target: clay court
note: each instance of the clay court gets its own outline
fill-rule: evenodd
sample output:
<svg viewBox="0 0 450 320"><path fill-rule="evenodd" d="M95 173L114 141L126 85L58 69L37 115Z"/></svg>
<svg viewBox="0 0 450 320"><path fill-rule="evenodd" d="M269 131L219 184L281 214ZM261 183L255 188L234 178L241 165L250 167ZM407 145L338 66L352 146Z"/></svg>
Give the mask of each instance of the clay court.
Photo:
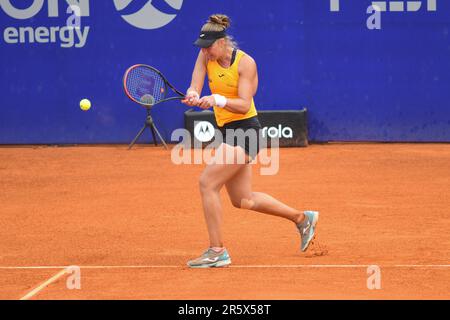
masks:
<svg viewBox="0 0 450 320"><path fill-rule="evenodd" d="M2 240L0 244L0 299L327 299L450 299L450 197L450 144L375 144L313 144L305 148L280 148L280 171L274 176L259 176L260 164L254 164L254 191L263 191L298 209L316 209L321 212L315 243L305 254L299 251L300 238L294 225L284 220L254 212L233 208L223 189L224 227L225 242L233 262L229 268L194 270L186 267L187 260L197 256L209 245L198 189L198 177L204 165L173 165L169 152L163 148L139 145L128 152L125 145L56 147L0 147L0 188ZM81 271L81 289L68 290L65 268L69 266L79 266ZM378 265L381 271L381 289L368 290L368 265Z"/></svg>

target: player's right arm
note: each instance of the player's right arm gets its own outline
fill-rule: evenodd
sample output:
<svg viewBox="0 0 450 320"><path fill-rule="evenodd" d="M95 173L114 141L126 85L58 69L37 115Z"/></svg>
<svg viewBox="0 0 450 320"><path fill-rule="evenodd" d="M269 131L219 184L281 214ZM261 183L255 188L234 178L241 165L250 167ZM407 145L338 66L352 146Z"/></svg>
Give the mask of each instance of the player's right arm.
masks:
<svg viewBox="0 0 450 320"><path fill-rule="evenodd" d="M206 74L206 67L207 59L205 55L200 50L193 70L191 84L186 93L186 98L182 102L190 106L196 106L200 97L202 90Z"/></svg>

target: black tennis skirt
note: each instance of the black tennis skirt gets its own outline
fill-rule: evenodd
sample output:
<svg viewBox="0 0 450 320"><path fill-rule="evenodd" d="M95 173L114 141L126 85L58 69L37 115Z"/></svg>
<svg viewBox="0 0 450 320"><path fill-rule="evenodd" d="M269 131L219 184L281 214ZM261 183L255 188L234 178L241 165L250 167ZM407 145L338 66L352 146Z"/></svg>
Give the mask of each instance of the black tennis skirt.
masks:
<svg viewBox="0 0 450 320"><path fill-rule="evenodd" d="M223 138L223 142L232 146L239 146L244 149L246 154L250 156L252 160L256 158L260 148L261 128L262 128L257 116L255 116L250 118L241 120L234 121L226 124L222 127L219 127Z"/></svg>

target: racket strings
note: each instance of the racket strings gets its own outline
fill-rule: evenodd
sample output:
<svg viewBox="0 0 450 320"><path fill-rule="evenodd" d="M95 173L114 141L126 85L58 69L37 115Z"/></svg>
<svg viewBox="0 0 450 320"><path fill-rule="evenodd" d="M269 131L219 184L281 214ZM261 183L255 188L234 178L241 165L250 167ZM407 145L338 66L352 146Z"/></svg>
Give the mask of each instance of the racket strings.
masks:
<svg viewBox="0 0 450 320"><path fill-rule="evenodd" d="M132 98L136 100L144 103L148 103L152 104L164 99L166 92L166 86L164 81L160 75L156 72L148 68L142 67L136 67L129 72L126 82L127 89Z"/></svg>

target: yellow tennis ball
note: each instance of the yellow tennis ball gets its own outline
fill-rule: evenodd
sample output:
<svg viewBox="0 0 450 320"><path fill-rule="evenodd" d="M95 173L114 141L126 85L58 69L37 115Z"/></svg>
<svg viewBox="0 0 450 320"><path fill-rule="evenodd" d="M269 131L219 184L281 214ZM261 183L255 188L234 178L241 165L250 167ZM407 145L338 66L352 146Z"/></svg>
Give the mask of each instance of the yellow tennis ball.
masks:
<svg viewBox="0 0 450 320"><path fill-rule="evenodd" d="M80 108L84 111L86 111L90 109L91 107L91 103L88 99L84 99L80 101Z"/></svg>

